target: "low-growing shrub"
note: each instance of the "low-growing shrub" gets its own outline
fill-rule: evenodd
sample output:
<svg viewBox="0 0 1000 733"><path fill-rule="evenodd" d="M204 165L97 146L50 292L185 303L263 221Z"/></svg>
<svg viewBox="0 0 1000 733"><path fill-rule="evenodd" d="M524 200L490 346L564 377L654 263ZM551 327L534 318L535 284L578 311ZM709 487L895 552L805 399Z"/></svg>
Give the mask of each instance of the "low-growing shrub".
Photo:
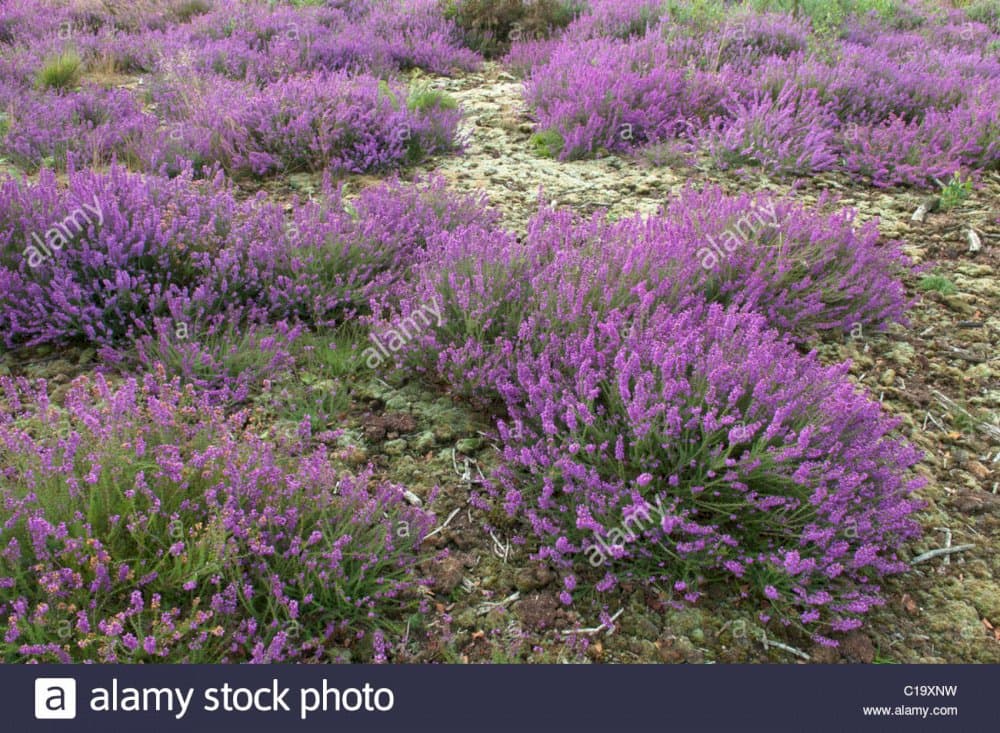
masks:
<svg viewBox="0 0 1000 733"><path fill-rule="evenodd" d="M668 48L654 39L628 43L596 39L556 47L547 63L535 68L525 87L525 96L536 117L538 131L558 133L565 142L559 155L562 160L586 157L602 151L628 151L644 144L676 137L691 127L691 119L707 119L720 109L725 92L723 86L703 72L677 68L671 61Z"/></svg>
<svg viewBox="0 0 1000 733"><path fill-rule="evenodd" d="M921 32L886 31L884 23L911 28L905 6L893 7L889 21L842 15L831 25L838 33L821 32L804 20L777 14L731 13L725 17L704 13L691 3L661 8L657 24L640 33L600 18L616 16L603 5L572 23L558 39L517 44L507 59L518 72L528 74L524 94L539 134L558 133L565 142L559 157L568 159L670 145L678 138L701 141L695 148L710 155L721 167L760 166L775 174L804 175L841 166L856 177L879 185L925 185L961 164L972 171L990 170L998 164L996 111L1000 62L988 49L995 35L983 25L940 18ZM622 17L641 20L640 3Z"/></svg>
<svg viewBox="0 0 1000 733"><path fill-rule="evenodd" d="M0 614L6 620L0 654L5 662L263 662L332 660L337 647L355 646L354 656L372 655L370 640L357 641L370 631L392 636L420 606L415 550L431 525L432 517L406 504L401 487L377 483L368 471L352 476L335 470L325 450L288 449L261 439L244 427L245 412L226 417L193 389L165 379L162 373L111 385L100 376L75 380L60 406L51 401L45 385L0 379L0 495L6 510L0 553Z"/></svg>
<svg viewBox="0 0 1000 733"><path fill-rule="evenodd" d="M452 389L495 409L504 462L481 506L501 509L533 534L537 557L551 561L566 573L566 603L577 586L605 591L625 579L672 584L692 601L715 581L742 587L741 595L768 617L802 625L826 643L829 632L855 628L864 612L881 603L877 578L905 568L894 553L918 528L910 517L918 505L909 495L918 484L905 478L919 454L889 435L895 424L846 380L846 366L823 368L812 354L803 356L773 328L804 338L815 329L849 329L852 324L875 325L901 316L905 303L898 276L906 265L896 248L880 246L874 225L854 232L852 212L818 215L767 195L728 197L716 189L685 192L660 215L613 222L544 209L532 220L525 238L474 226L439 235L429 245L426 257L384 302L376 329L413 320L432 301L441 316L398 349L397 362L445 379Z"/></svg>
<svg viewBox="0 0 1000 733"><path fill-rule="evenodd" d="M881 604L880 577L907 569L895 553L903 542L919 534L911 515L921 504L910 496L921 482L904 478L920 453L889 435L895 424L846 380L846 366L823 368L778 339L758 315L697 305L679 313L657 307L639 324L613 310L584 329L552 334L540 352L527 344L514 346L518 377L528 400L507 404L509 417L499 428L505 463L489 496L511 517L525 521L540 544L538 555L561 567L566 575L563 602L570 603L573 589L591 587L604 592L627 580L670 587L691 602L717 582L736 589L764 623L773 620L806 628L819 642L832 643L828 634L858 627L864 613Z"/></svg>
<svg viewBox="0 0 1000 733"><path fill-rule="evenodd" d="M525 239L475 226L440 234L429 244L427 259L412 266L412 276L383 298L398 297L383 325L405 318L435 298L441 303L444 325L414 340L415 368L436 370L474 394L480 384L516 383L516 377L498 360L516 338L574 327L617 310L636 317L654 301L681 310L694 298L762 313L770 326L804 344L819 332L848 333L860 326L869 332L903 319L908 303L900 278L912 267L896 243L883 243L874 222L856 228L855 212L846 209L823 214L766 194L729 196L717 188L685 189L657 215L629 217L612 223L599 214L586 221L566 212L543 209L530 223Z"/></svg>
<svg viewBox="0 0 1000 733"><path fill-rule="evenodd" d="M725 117L714 117L704 135L706 148L721 168L760 166L776 173L805 175L834 168L837 161L834 146L835 118L829 108L820 104L814 92L800 90L788 84L775 99L759 93L749 100L732 98L725 103Z"/></svg>
<svg viewBox="0 0 1000 733"><path fill-rule="evenodd" d="M10 104L7 134L0 141L0 152L24 170L34 171L43 166L64 170L72 156L79 165L103 166L115 159L134 167L141 165L146 147L155 139L157 120L153 115L146 113L130 91L122 89L104 89L88 87L79 91L58 94L27 92L17 96Z"/></svg>
<svg viewBox="0 0 1000 733"><path fill-rule="evenodd" d="M44 173L36 184L10 179L0 183L0 330L6 347L84 341L106 348L107 357L138 339L145 362L162 361L205 389L237 385L260 370L244 369L226 344L225 333L244 332L260 353L271 352L279 365L297 324L313 327L333 325L366 308L370 292L399 278L438 233L474 223L494 227L498 216L478 197L450 195L440 178L413 187L394 181L364 191L352 205L329 182L318 201L294 202L292 216L260 197L239 204L220 175L211 180L193 181L188 174L172 180L134 174L114 166L107 174L71 171L68 187L62 187L51 173ZM282 338L275 346L261 347L267 330L282 329Z"/></svg>
<svg viewBox="0 0 1000 733"><path fill-rule="evenodd" d="M436 98L426 91L418 92L412 109L406 104L410 97L405 88L367 76L333 72L281 80L258 90L241 83L218 78L203 80L202 87L169 87L157 93L164 102L170 131L152 157L152 164L172 171L190 159L200 168L218 163L232 175L262 175L305 170L341 173L386 170L418 162L431 155L456 149L456 130L461 114L444 96Z"/></svg>
<svg viewBox="0 0 1000 733"><path fill-rule="evenodd" d="M444 17L454 21L463 33L466 45L488 58L501 55L507 51L511 42L526 38L546 37L555 31L566 27L580 12L582 5L578 0L444 0Z"/></svg>

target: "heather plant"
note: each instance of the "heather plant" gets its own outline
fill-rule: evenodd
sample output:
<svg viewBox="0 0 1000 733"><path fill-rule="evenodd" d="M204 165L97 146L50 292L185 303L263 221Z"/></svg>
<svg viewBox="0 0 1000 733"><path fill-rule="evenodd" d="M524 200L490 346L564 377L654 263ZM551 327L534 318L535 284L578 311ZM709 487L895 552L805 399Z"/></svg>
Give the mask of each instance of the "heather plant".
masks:
<svg viewBox="0 0 1000 733"><path fill-rule="evenodd" d="M540 544L537 556L553 562L566 573L563 603L571 603L574 589L592 587L605 592L625 580L667 584L691 602L716 583L740 588L739 597L759 610L760 618L805 627L819 642L834 644L828 634L858 627L865 612L882 603L878 579L907 567L895 554L901 543L919 533L911 515L920 505L910 494L921 482L904 478L920 454L888 434L895 425L845 379L846 366L824 368L778 339L759 316L715 305L676 312L657 306L639 324L615 309L583 329L552 334L541 351L514 346L519 382L528 399L508 404L509 418L499 426L505 462L489 495L511 517L525 521Z"/></svg>
<svg viewBox="0 0 1000 733"><path fill-rule="evenodd" d="M533 38L544 37L556 30L565 28L582 9L582 4L576 0L445 0L443 4L444 16L454 21L463 32L466 45L489 58L501 55L507 51L510 43L522 37Z"/></svg>
<svg viewBox="0 0 1000 733"><path fill-rule="evenodd" d="M565 142L560 159L572 159L595 154L599 150L626 151L648 142L654 142L676 136L690 124L689 119L706 119L718 109L724 95L723 86L702 72L690 72L670 64L669 48L653 40L643 40L632 43L597 39L576 44L563 44L556 48L547 63L535 69L525 88L525 97L535 114L539 131L556 131ZM587 63L580 63L580 58L588 58Z"/></svg>
<svg viewBox="0 0 1000 733"><path fill-rule="evenodd" d="M197 301L191 309L221 310L235 297L246 302L263 291L272 262L252 255L267 253L260 246L282 223L241 217L230 193L193 186L189 179L168 180L131 174L116 165L106 174L70 171L69 188L62 188L52 174L43 172L36 184L7 179L0 187L4 223L0 251L4 285L0 292L0 321L6 346L85 340L103 346L114 346L146 330L153 316L165 316L170 300ZM77 217L75 226L56 226L85 203L98 213L83 220ZM32 262L25 245L38 246L56 250L40 264Z"/></svg>
<svg viewBox="0 0 1000 733"><path fill-rule="evenodd" d="M996 136L1000 127L1000 108L994 100L987 106L969 104L944 113L930 110L921 122L908 122L898 117L890 117L885 123L873 126L850 128L850 135L843 138L843 164L848 171L870 180L873 185L883 187L903 183L924 186L963 167L975 170L994 168L1000 160L1000 139Z"/></svg>
<svg viewBox="0 0 1000 733"><path fill-rule="evenodd" d="M170 44L185 48L192 54L196 68L221 74L233 79L263 83L310 71L353 70L385 75L416 67L443 74L475 69L480 57L462 46L458 29L438 12L436 0L391 1L339 7L327 4L316 7L292 7L288 5L228 3L199 18L189 27L181 27L172 32Z"/></svg>
<svg viewBox="0 0 1000 733"><path fill-rule="evenodd" d="M367 305L369 291L397 275L421 255L434 234L476 222L493 226L498 217L477 198L450 195L439 178L410 188L396 181L364 191L353 204L345 203L329 181L320 201L294 204L291 216L260 198L237 203L221 176L199 182L186 175L172 180L134 174L114 166L107 174L71 171L68 188L61 187L51 173L42 173L38 184L7 179L0 188L0 324L6 347L84 340L108 349L108 356L139 338L147 359L187 365L180 372L187 377L236 376L242 371L238 360L227 367L226 333L289 321L281 336L290 341L294 325L319 326L336 324ZM33 264L25 251L30 242L55 240L56 235L65 240L51 256ZM273 351L279 365L284 344L265 348L253 329L245 332L262 353ZM63 222L85 202L97 214ZM192 342L177 344L177 324Z"/></svg>
<svg viewBox="0 0 1000 733"><path fill-rule="evenodd" d="M184 383L194 385L205 399L214 403L237 404L244 402L264 383L292 370L296 364L291 350L304 331L301 324L293 326L284 321L268 324L265 312L236 308L229 312L203 318L203 322L189 322L168 317L155 319L150 333L140 336L134 344L136 365L143 371L153 371L159 364L168 375L180 377ZM121 369L131 357L131 351L105 352L107 359Z"/></svg>
<svg viewBox="0 0 1000 733"><path fill-rule="evenodd" d="M305 170L341 173L387 170L422 161L426 157L455 149L457 125L462 114L443 97L434 98L426 92L418 92L412 110L406 103L411 97L403 87L368 76L332 72L281 80L258 90L243 83L219 78L204 78L200 87L171 83L154 93L163 102L170 132L152 156L152 166L171 171L190 159L199 168L217 163L232 175L264 175Z"/></svg>
<svg viewBox="0 0 1000 733"><path fill-rule="evenodd" d="M442 234L429 244L427 260L414 266L412 276L396 286L400 303L387 306L386 324L403 319L423 303L436 299L441 304L444 325L415 342L409 363L419 369L434 369L473 393L482 382L497 385L518 382L506 360L511 341L586 324L614 309L632 316L652 302L668 304L679 311L697 297L763 314L768 324L803 344L819 332L847 333L859 326L871 332L901 319L908 304L900 279L912 267L896 243L883 243L874 222L855 228L855 213L849 209L823 213L829 202L821 200L818 213L767 194L728 196L715 187L701 191L687 189L655 216L639 215L612 222L599 215L586 219L544 209L531 221L525 240L473 227Z"/></svg>
<svg viewBox="0 0 1000 733"><path fill-rule="evenodd" d="M263 441L248 428L246 411L227 417L190 386L183 388L158 373L112 385L100 376L75 380L60 405L50 398L46 384L3 378L0 417L0 493L8 513L0 559L0 610L7 622L0 647L4 661L73 662L267 662L325 660L332 648L354 644L356 654L371 654L356 639L375 627L389 635L419 609L416 551L433 518L405 504L401 487L377 483L368 471L352 476L334 468L324 448L308 449L308 429L290 443Z"/></svg>
<svg viewBox="0 0 1000 733"><path fill-rule="evenodd" d="M15 96L9 104L9 118L7 134L0 140L0 151L22 169L32 172L43 166L65 169L71 156L84 165L99 167L115 159L132 167L141 166L144 148L156 136L157 119L143 109L130 91L122 89L104 89L88 86L80 90L62 93L28 91Z"/></svg>
<svg viewBox="0 0 1000 733"><path fill-rule="evenodd" d="M390 292L394 283L403 278L411 266L425 258L429 244L441 234L472 226L491 227L499 224L498 213L487 207L482 197L456 195L449 192L443 179L432 177L417 185L407 186L396 180L365 190L352 202L344 201L340 189L334 189L327 181L322 199L296 206L289 232L295 268L285 272L285 277L297 293L308 287L315 299L308 312L310 322L325 325L343 322L356 315L367 314L370 299L377 293Z"/></svg>
<svg viewBox="0 0 1000 733"><path fill-rule="evenodd" d="M762 166L778 174L805 174L832 169L837 161L834 145L834 116L828 107L820 104L816 94L787 85L775 99L760 93L748 100L732 98L724 103L725 117L713 117L705 134L705 147L721 168L752 166Z"/></svg>
<svg viewBox="0 0 1000 733"><path fill-rule="evenodd" d="M716 191L685 193L663 216L608 222L543 208L522 240L500 231L470 227L439 235L382 312L384 323L402 322L432 297L441 309L440 323L416 335L399 356L402 364L443 377L452 389L495 408L505 463L482 505L503 510L535 535L539 556L566 572L566 603L577 585L607 591L622 579L677 583L692 601L715 581L740 585L765 616L803 625L823 640L828 631L855 628L861 615L880 602L877 577L904 569L894 551L916 532L907 471L917 460L917 452L888 436L894 425L846 381L845 367L822 368L812 355L802 356L770 326L843 328L851 319L879 318L902 309L902 287L894 278L898 252L875 247L876 231L853 235L850 212L824 218L767 197L731 199ZM730 231L742 245L706 268L700 249ZM639 534L625 542L610 533L646 515ZM770 213L755 220L746 215L754 209ZM857 257L867 264L848 273Z"/></svg>
<svg viewBox="0 0 1000 733"><path fill-rule="evenodd" d="M519 72L528 74L524 96L535 117L538 134L558 134L565 142L558 155L563 159L673 147L679 139L700 141L696 148L724 167L755 165L779 174L805 175L843 165L852 175L879 185L928 185L934 178L961 165L975 172L998 165L995 113L1000 68L987 49L994 35L984 26L939 17L926 26L908 21L909 5L884 4L896 32L886 33L884 23L844 5L834 26L841 34L818 33L805 17L737 12L723 18L685 4L673 4L657 16L657 24L638 34L585 13L556 40L518 43L507 59Z"/></svg>

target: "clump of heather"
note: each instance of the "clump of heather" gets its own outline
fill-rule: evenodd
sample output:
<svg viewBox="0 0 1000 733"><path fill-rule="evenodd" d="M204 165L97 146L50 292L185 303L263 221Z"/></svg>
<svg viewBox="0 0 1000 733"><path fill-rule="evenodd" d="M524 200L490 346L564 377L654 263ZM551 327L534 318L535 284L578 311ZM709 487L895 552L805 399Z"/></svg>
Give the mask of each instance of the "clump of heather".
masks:
<svg viewBox="0 0 1000 733"><path fill-rule="evenodd" d="M819 103L815 92L799 90L789 85L773 100L769 95L758 93L746 101L735 96L724 102L724 116L713 117L704 135L706 148L721 168L760 166L780 174L806 174L835 168L837 160L834 144L835 118L829 108Z"/></svg>
<svg viewBox="0 0 1000 733"><path fill-rule="evenodd" d="M829 202L821 201L816 212L765 193L729 196L716 187L700 191L689 187L657 214L609 222L600 214L585 220L567 212L544 209L530 222L527 236L522 241L507 233L474 226L442 233L431 242L426 260L414 266L412 275L381 298L386 329L393 320L412 316L426 303L439 300L444 324L412 341L420 347L413 367L437 370L475 394L479 384L490 384L502 394L509 382L514 396L523 394L507 360L510 342L527 337L544 340L544 331L579 327L616 309L638 319L650 303L667 303L680 310L693 299L703 299L761 313L770 325L803 344L822 331L840 335L856 330L873 331L903 319L908 302L900 279L912 266L895 242L883 242L874 221L858 228L851 209L822 213Z"/></svg>
<svg viewBox="0 0 1000 733"><path fill-rule="evenodd" d="M560 142L546 151L567 159L674 144L677 138L700 139L700 148L723 167L753 165L784 175L805 175L843 166L855 177L880 185L929 185L943 168L948 176L960 167L985 171L997 165L995 101L1000 93L1000 64L991 50L1000 40L987 26L950 17L903 30L885 30L885 21L845 19L839 36L813 31L808 22L777 14L716 15L670 8L671 12L646 12L638 4L618 21L603 6L583 15L555 40L528 39L513 48L507 60L515 70L528 74L524 96L536 118L538 133Z"/></svg>
<svg viewBox="0 0 1000 733"><path fill-rule="evenodd" d="M246 425L245 412L227 417L194 389L166 379L162 371L113 385L100 376L73 381L61 405L52 401L44 383L0 379L0 491L6 515L0 534L0 613L6 620L0 655L5 661L82 662L266 662L324 660L326 649L347 645L374 628L389 634L420 606L415 553L433 518L406 504L400 487L377 483L368 471L353 476L334 469L324 449L287 451L259 438Z"/></svg>
<svg viewBox="0 0 1000 733"><path fill-rule="evenodd" d="M247 309L236 307L227 312L204 317L201 322L189 322L182 311L175 316L154 318L151 332L138 337L132 350L103 349L102 357L121 368L129 361L134 360L141 370L152 370L161 364L168 374L180 376L184 382L195 386L201 395L213 403L234 404L244 403L265 381L293 370L296 363L290 349L305 331L301 322L293 325L284 320L269 324L266 312L259 309Z"/></svg>
<svg viewBox="0 0 1000 733"><path fill-rule="evenodd" d="M658 215L613 222L544 209L529 224L526 238L474 225L439 234L429 244L426 257L377 304L380 330L416 321L431 301L441 320L427 323L397 353L400 363L445 378L451 387L495 409L505 462L485 499L532 528L540 556L567 572L567 597L577 581L606 591L625 578L678 583L693 601L711 582L739 582L767 616L802 624L816 635L855 627L862 614L880 602L878 577L902 569L895 550L916 531L910 494L917 484L905 478L918 453L889 435L895 424L849 384L845 366L822 368L813 355L802 355L780 331L804 341L815 330L877 325L901 317L906 303L898 276L907 265L895 246L880 245L874 224L855 231L852 212L819 215L767 195L728 197L714 189L686 192ZM621 543L611 532L636 516L648 516L635 538Z"/></svg>
<svg viewBox="0 0 1000 733"><path fill-rule="evenodd" d="M563 142L559 155L562 160L585 157L601 151L628 151L639 145L675 137L691 127L691 119L708 118L718 107L724 95L724 88L702 71L691 72L672 64L668 47L654 40L642 40L627 44L596 39L582 42L564 43L555 49L547 63L535 69L525 88L525 98L536 115L538 129L557 132ZM580 58L590 59L580 64Z"/></svg>
<svg viewBox="0 0 1000 733"><path fill-rule="evenodd" d="M367 72L382 76L417 67L436 73L449 74L459 70L474 70L480 62L478 55L463 47L459 29L444 16L436 0L391 0L385 2L319 7L300 7L260 3L225 2L187 27L178 27L166 41L166 46L188 48L199 70L222 74L231 78L263 83L310 71L350 70Z"/></svg>
<svg viewBox="0 0 1000 733"><path fill-rule="evenodd" d="M18 95L7 104L7 133L0 138L0 152L25 171L34 171L43 166L65 169L70 156L83 165L102 166L116 159L138 165L143 147L152 139L157 127L156 118L143 111L135 97L127 90L89 87L77 92L56 93L30 91Z"/></svg>
<svg viewBox="0 0 1000 733"><path fill-rule="evenodd" d="M795 341L804 342L817 332L847 333L859 326L868 331L882 330L890 324L905 321L905 312L910 304L900 279L914 267L897 242L883 240L876 221L858 224L856 210L836 207L833 200L823 197L813 209L765 193L729 195L712 186L700 192L690 187L668 203L660 216L643 221L639 217L621 222L616 233L617 242L629 242L633 236L650 249L663 248L679 266L672 269L675 281L688 282L694 291L714 301L746 307L763 314L770 326L790 335Z"/></svg>
<svg viewBox="0 0 1000 733"><path fill-rule="evenodd" d="M36 183L10 179L0 183L0 327L6 347L84 341L114 350L147 335L159 346L158 360L168 364L207 360L217 366L222 356L215 347L183 359L166 358L174 331L218 341L231 329L241 333L252 324L332 325L367 305L368 294L380 278L390 278L419 256L433 234L475 222L494 225L497 217L477 198L450 195L439 178L411 186L395 180L365 191L352 206L329 184L319 200L294 204L292 216L261 198L238 203L220 174L210 180L193 181L190 174L171 179L135 174L114 166L106 173L70 171L68 186L62 187L51 172L43 172ZM182 350L208 348L188 343Z"/></svg>
<svg viewBox="0 0 1000 733"><path fill-rule="evenodd" d="M230 175L264 175L308 170L347 173L387 170L422 161L429 156L455 149L460 111L442 102L422 106L408 105L409 92L401 86L364 75L331 72L280 80L260 89L218 77L207 77L196 83L181 78L159 90L155 96L161 104L169 132L153 154L151 164L171 171L192 160L196 168L220 164Z"/></svg>
<svg viewBox="0 0 1000 733"><path fill-rule="evenodd" d="M0 319L6 347L81 340L113 347L141 333L153 317L168 315L168 302L184 301L190 316L223 310L227 304L265 299L266 282L274 279L273 271L282 225L280 216L246 216L219 179L198 185L183 177L172 180L136 175L116 166L107 173L70 170L68 187L61 186L53 174L44 171L36 184L8 178L0 186L2 229L0 244L0 267L5 285L0 290Z"/></svg>
<svg viewBox="0 0 1000 733"><path fill-rule="evenodd" d="M581 11L586 4L580 0L447 0L443 4L445 17L454 21L462 32L464 41L469 47L488 57L501 55L510 48L510 43L524 37L543 37L557 32L568 25Z"/></svg>
<svg viewBox="0 0 1000 733"><path fill-rule="evenodd" d="M906 569L895 553L903 542L919 533L912 515L921 505L909 495L920 483L904 478L920 453L889 434L896 424L884 416L879 405L858 393L846 377L846 365L825 369L778 338L759 315L697 304L681 312L658 306L639 324L616 309L582 329L550 334L541 348L518 342L513 358L526 401L507 404L508 418L499 425L505 464L489 494L511 516L527 521L539 542L538 557L548 559L567 572L567 588L588 581L604 592L625 579L672 584L693 602L715 581L741 588L740 596L760 608L761 618L803 625L822 641L828 632L857 628L864 613L880 603L879 577Z"/></svg>

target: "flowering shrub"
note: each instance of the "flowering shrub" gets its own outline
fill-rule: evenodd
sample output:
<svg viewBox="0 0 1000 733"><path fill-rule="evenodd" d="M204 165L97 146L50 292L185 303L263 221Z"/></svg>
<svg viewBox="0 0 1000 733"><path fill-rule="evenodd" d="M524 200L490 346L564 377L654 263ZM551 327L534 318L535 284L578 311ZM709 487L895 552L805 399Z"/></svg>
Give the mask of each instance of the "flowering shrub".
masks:
<svg viewBox="0 0 1000 733"><path fill-rule="evenodd" d="M642 5L623 13L620 23L604 4L571 24L558 40L529 40L515 46L507 58L517 71L528 74L524 95L536 118L538 131L565 141L557 153L562 160L671 143L675 139L696 140L721 166L760 165L778 174L805 175L844 164L848 171L880 186L901 184L928 185L943 168L946 176L963 166L975 170L990 169L1000 162L995 144L995 101L1000 95L1000 62L990 50L1000 39L985 26L950 19L913 30L886 32L883 24L869 27L855 19L845 20L842 39L811 34L806 23L776 14L686 18L683 13L658 14Z"/></svg>
<svg viewBox="0 0 1000 733"><path fill-rule="evenodd" d="M91 87L80 91L62 94L27 92L16 96L9 104L9 130L0 140L0 152L25 170L34 171L44 164L65 169L68 156L73 156L81 163L99 166L116 159L138 163L144 145L152 139L157 127L156 119L142 110L140 105L129 91L120 89L107 90Z"/></svg>
<svg viewBox="0 0 1000 733"><path fill-rule="evenodd" d="M691 120L709 116L718 109L725 92L718 82L699 72L692 74L671 64L669 50L660 43L644 40L629 44L597 39L574 44L566 43L556 48L547 63L535 69L525 88L526 100L535 111L539 129L557 131L565 143L559 155L564 160L592 155L599 150L624 151L641 144L679 135L691 127Z"/></svg>
<svg viewBox="0 0 1000 733"><path fill-rule="evenodd" d="M761 619L805 624L821 641L828 630L840 631L860 626L859 616L880 603L878 577L907 567L894 554L901 543L919 532L910 516L920 505L908 496L920 483L902 478L920 455L887 434L895 426L845 378L846 367L823 368L776 338L758 315L697 305L683 312L657 307L640 326L615 310L581 330L552 334L541 351L515 345L515 363L524 401L508 402L509 422L500 424L505 464L491 493L510 516L526 519L542 544L538 554L569 571L569 588L590 576L602 592L624 579L669 583L693 602L712 581L729 582L762 608Z"/></svg>
<svg viewBox="0 0 1000 733"><path fill-rule="evenodd" d="M834 148L834 117L827 107L820 105L814 92L800 90L788 84L775 99L758 93L748 101L732 98L724 103L725 116L713 117L705 134L705 146L721 168L759 165L778 173L802 174L834 168L837 160Z"/></svg>
<svg viewBox="0 0 1000 733"><path fill-rule="evenodd" d="M281 232L281 220L242 217L232 196L224 190L195 186L182 177L173 181L131 174L115 166L108 174L70 171L70 187L63 189L52 175L44 171L36 185L9 179L0 186L0 214L3 218L0 269L5 277L0 293L0 322L6 346L85 339L100 345L115 345L142 332L150 316L166 315L168 301L175 310L218 312L227 304L262 297L274 259L254 258L275 231ZM75 216L69 224L64 217L80 210L84 203L90 206L88 217ZM34 259L25 243L50 256Z"/></svg>
<svg viewBox="0 0 1000 733"><path fill-rule="evenodd" d="M488 57L500 55L508 49L511 42L519 40L523 36L534 38L546 36L568 25L580 11L583 3L578 0L447 0L444 4L445 17L453 20L462 31L465 43L471 48Z"/></svg>
<svg viewBox="0 0 1000 733"><path fill-rule="evenodd" d="M0 648L3 661L85 662L274 662L323 658L328 647L346 644L376 625L387 634L418 608L415 550L433 518L405 504L400 487L375 483L368 472L348 476L335 470L323 448L293 458L244 429L245 413L226 417L193 389L164 379L162 373L112 386L101 377L76 379L61 406L50 401L45 384L0 379L0 492L5 510L0 553L0 613L7 621Z"/></svg>
<svg viewBox="0 0 1000 733"><path fill-rule="evenodd" d="M156 43L163 58L160 70L184 55L199 74L220 74L229 78L261 84L312 71L353 70L385 76L417 66L442 75L477 68L480 58L462 46L458 29L443 17L435 0L396 0L374 3L354 3L345 7L325 6L296 7L289 4L222 2L190 23L169 28L158 34L143 33Z"/></svg>
<svg viewBox="0 0 1000 733"><path fill-rule="evenodd" d="M179 323L193 336L234 328L240 316L245 323L284 320L315 325L331 324L364 305L376 279L411 262L434 233L474 222L495 223L496 214L482 208L480 199L449 195L438 178L411 189L395 181L364 192L352 208L329 185L322 200L294 206L292 220L286 221L282 209L259 199L238 204L220 177L196 183L187 175L172 180L129 173L115 166L107 174L71 171L68 189L60 187L53 174L43 172L37 185L9 179L0 184L0 327L6 346L85 340L112 349L146 334L160 342ZM34 261L24 244L34 242L38 252L50 252ZM155 334L155 319L165 319L165 333Z"/></svg>
<svg viewBox="0 0 1000 733"><path fill-rule="evenodd" d="M196 86L187 80L158 91L170 131L161 147L152 155L152 164L174 169L191 159L197 167L219 163L231 174L255 175L302 170L328 170L332 172L358 172L387 169L423 160L427 156L454 149L460 111L441 104L412 109L407 104L408 92L402 87L367 76L351 76L345 73L325 73L275 82L258 91L243 83L209 77Z"/></svg>
<svg viewBox="0 0 1000 733"><path fill-rule="evenodd" d="M847 382L844 366L826 369L769 330L773 324L793 333L900 316L905 302L896 275L903 263L897 250L878 247L873 226L854 234L850 212L823 217L763 195L731 198L713 190L685 193L660 216L609 223L598 217L584 222L564 212L541 211L522 242L507 233L472 226L437 236L409 281L398 285L383 313L385 323L404 321L433 298L443 316L405 345L399 357L409 365L444 376L452 387L498 406L504 463L489 494L510 516L528 523L540 544L538 555L564 568L572 586L583 560L609 574L592 580L603 591L624 577L680 583L692 601L708 581L739 578L775 614L819 631L854 628L857 617L879 602L877 577L903 569L894 550L917 530L909 517L918 505L907 497L916 484L903 479L918 453L887 435L895 425ZM646 515L641 532L615 550L611 530ZM726 241L726 231L740 238L740 246L725 255L711 249L715 262L706 267L706 242Z"/></svg>
<svg viewBox="0 0 1000 733"><path fill-rule="evenodd" d="M882 244L875 222L856 229L852 210L822 214L765 194L728 196L715 187L702 191L687 189L655 216L633 216L613 223L599 216L584 221L568 213L544 210L531 221L523 242L502 231L473 226L436 236L429 246L427 260L414 266L412 277L382 296L380 308L395 314L387 320L400 320L436 297L441 303L444 326L413 341L420 349L413 366L438 370L473 393L486 383L501 391L518 380L505 362L511 341L582 326L616 309L637 319L650 302L670 304L676 311L701 298L763 314L769 325L803 343L817 331L847 332L860 327L873 330L902 319L908 302L899 279L911 265L895 243Z"/></svg>

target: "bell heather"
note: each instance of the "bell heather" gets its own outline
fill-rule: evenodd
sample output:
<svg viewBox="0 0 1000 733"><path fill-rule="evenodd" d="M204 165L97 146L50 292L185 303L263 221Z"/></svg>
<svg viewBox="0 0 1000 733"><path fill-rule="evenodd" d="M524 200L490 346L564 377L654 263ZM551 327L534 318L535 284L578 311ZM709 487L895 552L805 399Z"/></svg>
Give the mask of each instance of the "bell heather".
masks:
<svg viewBox="0 0 1000 733"><path fill-rule="evenodd" d="M158 89L153 96L161 103L168 132L149 164L172 171L191 159L197 168L218 163L231 175L262 175L310 170L342 173L384 170L422 161L425 157L454 149L461 112L438 105L423 109L409 109L407 89L369 76L332 72L281 80L259 90L246 84L211 76L194 83L189 79L177 79Z"/></svg>
<svg viewBox="0 0 1000 733"><path fill-rule="evenodd" d="M114 386L100 376L73 381L61 405L49 397L46 384L0 378L0 493L6 514L0 551L0 615L8 620L0 651L4 661L127 662L275 662L324 658L327 648L341 646L377 622L382 633L391 633L419 604L415 551L434 518L406 504L401 487L376 483L368 471L353 476L336 470L324 449L291 451L257 437L245 425L247 413L225 416L190 387L165 379L161 371Z"/></svg>
<svg viewBox="0 0 1000 733"><path fill-rule="evenodd" d="M504 460L485 502L528 524L538 541L538 554L571 572L595 557L603 575L590 578L603 591L623 578L684 580L693 599L706 583L750 578L755 593L778 589L765 605L788 623L795 619L816 634L854 627L859 616L881 601L876 578L902 569L895 550L918 530L910 517L918 505L909 495L918 484L905 478L919 455L889 434L895 424L846 380L846 366L824 368L773 331L774 325L804 340L814 328L845 329L857 322L873 325L901 317L905 303L897 277L906 264L896 248L881 246L873 224L855 233L851 211L819 216L768 195L728 197L715 189L685 192L660 215L610 222L544 209L531 222L525 239L472 225L431 239L426 258L376 303L382 326L405 319L433 297L442 319L410 340L397 356L409 366L444 377L452 388L495 408ZM740 245L704 268L704 248L729 231L740 237ZM611 530L653 514L636 538L615 550Z"/></svg>
<svg viewBox="0 0 1000 733"><path fill-rule="evenodd" d="M848 23L841 39L810 32L808 26L785 16L745 13L696 23L666 14L651 26L608 25L585 13L559 39L516 45L509 58L518 70L529 71L524 93L541 133L561 136L560 158L569 159L610 152L626 152L679 137L700 138L703 148L724 166L753 163L780 174L804 175L844 165L850 173L880 186L903 184L928 185L942 169L989 169L997 165L995 100L1000 96L1000 62L987 49L1000 41L985 25L931 22L923 32L880 31L873 36ZM888 144L898 137L903 141L897 148Z"/></svg>

